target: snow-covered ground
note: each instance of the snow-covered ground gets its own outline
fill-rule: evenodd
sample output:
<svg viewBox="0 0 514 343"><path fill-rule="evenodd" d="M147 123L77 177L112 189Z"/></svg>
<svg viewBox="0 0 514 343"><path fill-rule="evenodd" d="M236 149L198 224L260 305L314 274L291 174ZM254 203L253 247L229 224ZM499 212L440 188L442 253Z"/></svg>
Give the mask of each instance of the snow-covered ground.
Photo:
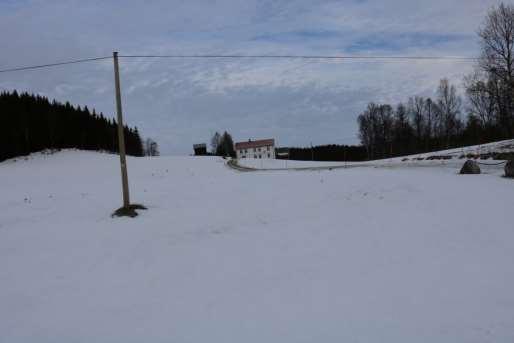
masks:
<svg viewBox="0 0 514 343"><path fill-rule="evenodd" d="M0 163L0 342L392 342L514 342L514 227L512 220L514 181L501 177L502 166L490 167L484 175L460 176L451 164L414 168L407 164L386 168L354 168L304 172L284 171L240 173L227 168L222 159L184 157L130 158L128 162L132 200L150 207L135 219L109 217L121 201L118 156L89 152L65 151L51 156L41 155Z"/></svg>
<svg viewBox="0 0 514 343"><path fill-rule="evenodd" d="M501 141L478 145L459 148L451 149L428 153L412 155L407 157L426 157L436 155L445 155L455 157L459 156L463 154L475 154L477 155L491 153L514 152L514 139L510 139Z"/></svg>
<svg viewBox="0 0 514 343"><path fill-rule="evenodd" d="M389 167L410 165L411 166L448 166L455 168L463 164L467 155L485 156L494 153L510 153L514 152L514 139L479 145L433 152L393 158L373 161L359 162L321 162L286 160L264 159L240 159L237 163L241 166L256 169L269 169L273 170L280 169L305 168L323 168L330 167L339 168L361 166L372 166ZM493 164L499 161L494 161L490 157L481 162L485 164ZM440 159L440 157L445 157L450 159ZM429 159L434 157L439 157L436 159Z"/></svg>

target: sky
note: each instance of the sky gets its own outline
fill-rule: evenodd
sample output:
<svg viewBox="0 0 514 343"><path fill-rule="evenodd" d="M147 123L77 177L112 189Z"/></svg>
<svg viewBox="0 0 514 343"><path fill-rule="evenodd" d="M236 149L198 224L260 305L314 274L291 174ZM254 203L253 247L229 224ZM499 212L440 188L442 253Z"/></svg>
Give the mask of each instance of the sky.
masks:
<svg viewBox="0 0 514 343"><path fill-rule="evenodd" d="M75 59L112 55L113 50L125 54L220 54L265 55L272 54L390 56L458 56L475 57L479 55L479 42L476 34L489 8L499 2L492 0L439 0L425 1L399 0L301 0L295 1L219 0L201 1L193 0L103 1L0 0L0 69ZM215 131L229 131L236 141L249 139L274 138L279 146L307 146L311 144L358 144L356 118L369 102L397 103L415 95L433 96L440 79L447 78L461 88L464 76L472 71L474 63L458 61L355 61L243 59L238 60L160 59L120 59L124 121L130 126L137 126L143 138L150 137L158 141L162 155L191 155L193 143L208 142ZM90 108L111 117L115 115L113 68L111 59L39 70L0 74L0 90L27 91Z"/></svg>

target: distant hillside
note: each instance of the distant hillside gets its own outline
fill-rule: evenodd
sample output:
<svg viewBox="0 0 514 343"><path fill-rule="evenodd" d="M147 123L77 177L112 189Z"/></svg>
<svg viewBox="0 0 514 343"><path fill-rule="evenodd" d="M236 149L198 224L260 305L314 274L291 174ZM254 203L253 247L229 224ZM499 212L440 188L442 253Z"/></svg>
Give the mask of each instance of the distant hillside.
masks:
<svg viewBox="0 0 514 343"><path fill-rule="evenodd" d="M14 157L28 154L46 149L76 148L86 150L102 150L112 152L118 152L117 124L115 120L104 117L102 113L97 114L93 109L92 113L87 107L73 106L67 102L65 104L54 101L50 102L46 97L25 93L19 94L15 91L11 93L6 92L0 93L0 161ZM141 139L137 127L133 129L125 126L125 137L127 154L135 156L143 156Z"/></svg>

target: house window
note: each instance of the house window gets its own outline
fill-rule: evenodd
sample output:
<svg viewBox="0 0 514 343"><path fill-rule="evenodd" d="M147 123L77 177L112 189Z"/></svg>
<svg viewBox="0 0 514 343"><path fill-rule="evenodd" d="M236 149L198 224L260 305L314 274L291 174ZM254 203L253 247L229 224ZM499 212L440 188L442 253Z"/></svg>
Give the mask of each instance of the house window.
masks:
<svg viewBox="0 0 514 343"><path fill-rule="evenodd" d="M262 157L262 155L259 155L259 159L263 158Z"/></svg>
<svg viewBox="0 0 514 343"><path fill-rule="evenodd" d="M257 158L257 155L254 155L254 158Z"/></svg>
<svg viewBox="0 0 514 343"><path fill-rule="evenodd" d="M267 150L268 151L270 151L270 147L268 145Z"/></svg>
<svg viewBox="0 0 514 343"><path fill-rule="evenodd" d="M270 158L270 154L266 155L269 157L267 158Z"/></svg>

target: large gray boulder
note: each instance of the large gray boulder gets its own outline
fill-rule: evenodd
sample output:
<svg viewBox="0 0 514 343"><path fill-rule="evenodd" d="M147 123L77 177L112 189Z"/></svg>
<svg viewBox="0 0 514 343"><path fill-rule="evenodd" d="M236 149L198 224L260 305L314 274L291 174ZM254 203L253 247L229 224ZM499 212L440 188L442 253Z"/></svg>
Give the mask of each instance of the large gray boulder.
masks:
<svg viewBox="0 0 514 343"><path fill-rule="evenodd" d="M514 160L510 160L506 163L505 168L505 176L508 177L514 178Z"/></svg>
<svg viewBox="0 0 514 343"><path fill-rule="evenodd" d="M460 174L480 174L481 172L480 168L477 162L473 160L467 160L464 164L460 172Z"/></svg>

